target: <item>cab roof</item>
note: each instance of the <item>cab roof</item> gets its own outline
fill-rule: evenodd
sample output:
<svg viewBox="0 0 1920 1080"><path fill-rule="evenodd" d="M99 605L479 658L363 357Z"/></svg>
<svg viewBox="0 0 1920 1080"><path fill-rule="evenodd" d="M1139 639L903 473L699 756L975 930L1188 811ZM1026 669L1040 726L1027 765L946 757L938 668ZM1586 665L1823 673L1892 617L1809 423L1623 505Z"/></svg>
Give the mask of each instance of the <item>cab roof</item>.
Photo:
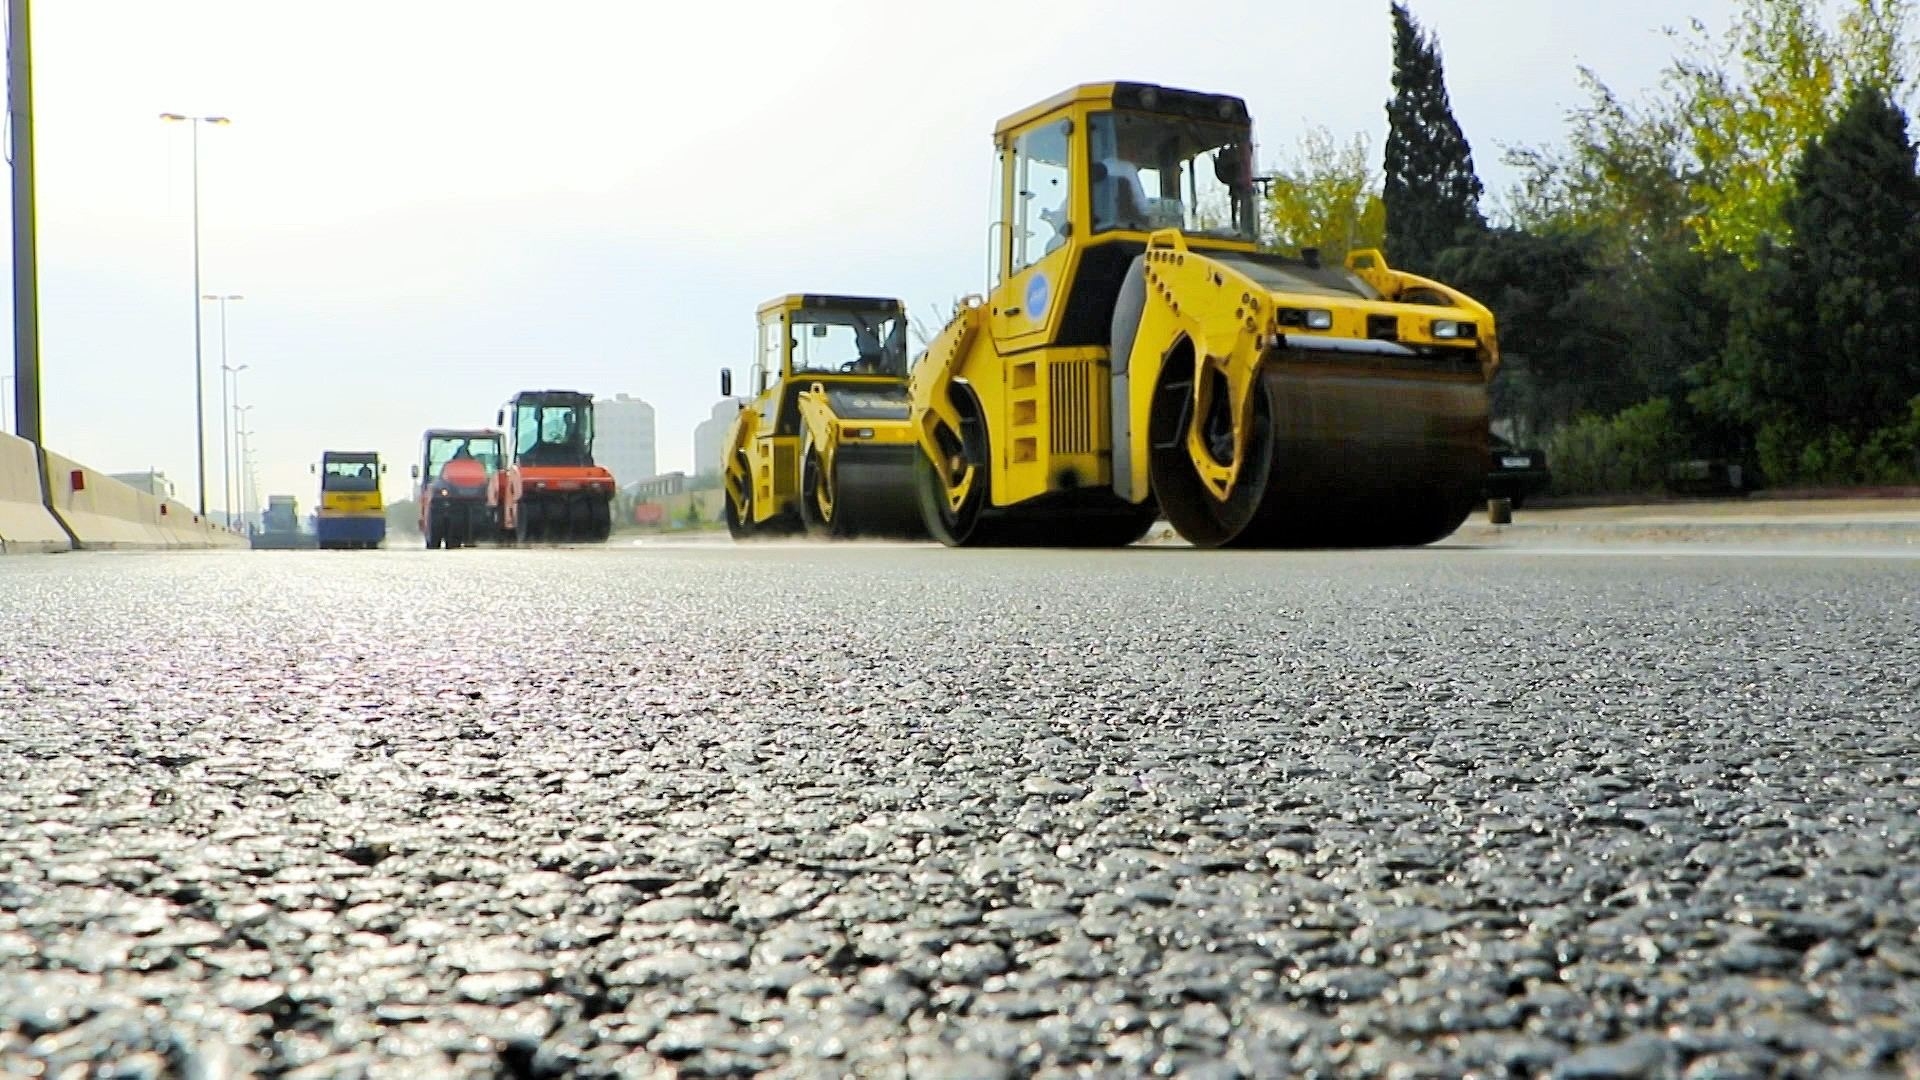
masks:
<svg viewBox="0 0 1920 1080"><path fill-rule="evenodd" d="M758 315L763 316L776 311L788 311L806 308L820 308L832 310L891 312L904 312L904 306L900 300L892 298L829 294L812 294L790 293L763 303L757 310Z"/></svg>
<svg viewBox="0 0 1920 1080"><path fill-rule="evenodd" d="M480 438L492 438L497 439L501 437L501 433L493 429L467 429L436 428L427 429L422 437L428 439L443 437Z"/></svg>
<svg viewBox="0 0 1920 1080"><path fill-rule="evenodd" d="M1003 118L995 127L996 138L1076 103L1242 124L1250 124L1250 115L1243 99L1236 96L1201 92L1137 82L1083 83Z"/></svg>
<svg viewBox="0 0 1920 1080"><path fill-rule="evenodd" d="M578 399L591 401L592 395L584 392L573 390L523 390L513 395L510 401L517 401L523 398Z"/></svg>

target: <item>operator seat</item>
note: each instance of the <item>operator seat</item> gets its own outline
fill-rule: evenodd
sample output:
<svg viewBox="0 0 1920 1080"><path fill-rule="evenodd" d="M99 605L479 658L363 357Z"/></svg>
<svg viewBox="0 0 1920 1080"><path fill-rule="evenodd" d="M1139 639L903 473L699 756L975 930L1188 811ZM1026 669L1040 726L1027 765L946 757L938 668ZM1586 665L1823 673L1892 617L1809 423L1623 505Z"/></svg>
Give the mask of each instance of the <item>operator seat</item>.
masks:
<svg viewBox="0 0 1920 1080"><path fill-rule="evenodd" d="M1148 210L1150 204L1136 166L1116 157L1109 157L1095 163L1093 171L1092 195L1095 232L1113 228L1132 229L1146 229L1150 221Z"/></svg>

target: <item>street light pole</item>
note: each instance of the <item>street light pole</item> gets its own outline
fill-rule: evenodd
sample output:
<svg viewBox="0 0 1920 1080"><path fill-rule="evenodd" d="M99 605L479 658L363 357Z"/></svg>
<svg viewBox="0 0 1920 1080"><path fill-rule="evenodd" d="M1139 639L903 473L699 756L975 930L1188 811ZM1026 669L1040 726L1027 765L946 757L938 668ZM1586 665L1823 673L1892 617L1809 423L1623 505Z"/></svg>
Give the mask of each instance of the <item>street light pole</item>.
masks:
<svg viewBox="0 0 1920 1080"><path fill-rule="evenodd" d="M194 313L194 368L198 501L198 512L203 519L206 515L206 479L202 336L200 266L198 131L201 124L227 125L230 119L217 116L192 116L174 113L162 113L160 119L170 122L187 122L191 125L192 169L193 289L196 298Z"/></svg>
<svg viewBox="0 0 1920 1080"><path fill-rule="evenodd" d="M233 373L235 385L234 393L237 398L237 372L248 366L243 364L238 368L228 367L228 335L226 311L228 301L245 299L240 294L202 294L201 300L218 300L220 308L220 354L222 401L222 432L221 465L223 488L223 510L230 521L234 511L233 443L227 424L228 399L227 392L227 375Z"/></svg>
<svg viewBox="0 0 1920 1080"><path fill-rule="evenodd" d="M250 365L243 364L227 369L223 362L223 368L232 378L232 403L237 407L239 402L238 389L238 377L241 372L248 369ZM223 455L231 453L235 459L234 466L237 472L242 466L238 461L238 441L236 436L231 444L223 444ZM235 484L236 497L240 494L238 480ZM244 498L240 498L241 508L244 512Z"/></svg>
<svg viewBox="0 0 1920 1080"><path fill-rule="evenodd" d="M249 472L247 439L252 433L245 430L246 414L255 407L251 405L243 406L238 404L237 377L236 373L235 380L234 426L236 443L236 452L239 459L239 494L240 512L243 519L246 517L248 501L246 485Z"/></svg>
<svg viewBox="0 0 1920 1080"><path fill-rule="evenodd" d="M14 426L20 435L37 445L42 444L38 325L37 258L33 111L28 0L8 0L6 13L9 146L11 167L13 343L14 393L13 406Z"/></svg>
<svg viewBox="0 0 1920 1080"><path fill-rule="evenodd" d="M240 469L240 491L241 513L244 522L250 515L251 498L249 489L253 473L250 439L254 433L248 430L242 424L235 433L239 443ZM250 410L253 406L248 406L240 412Z"/></svg>

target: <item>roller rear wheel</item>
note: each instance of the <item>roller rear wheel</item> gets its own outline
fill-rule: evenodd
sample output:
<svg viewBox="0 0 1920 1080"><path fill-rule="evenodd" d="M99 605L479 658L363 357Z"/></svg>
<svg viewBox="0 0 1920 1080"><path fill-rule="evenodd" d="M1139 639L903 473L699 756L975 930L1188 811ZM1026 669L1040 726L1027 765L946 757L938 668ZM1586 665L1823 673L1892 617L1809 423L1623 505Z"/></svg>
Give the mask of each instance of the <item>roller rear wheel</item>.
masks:
<svg viewBox="0 0 1920 1080"><path fill-rule="evenodd" d="M846 539L854 534L848 526L848 515L840 504L835 479L824 465L817 449L810 445L803 451L800 499L800 512L803 525L808 534L823 539Z"/></svg>
<svg viewBox="0 0 1920 1080"><path fill-rule="evenodd" d="M737 507L732 496L723 486L723 516L727 530L731 538L737 541L749 538L753 532L750 498L752 493L748 488L748 501Z"/></svg>
<svg viewBox="0 0 1920 1080"><path fill-rule="evenodd" d="M957 387L953 392L953 401L961 421L960 440L952 449L961 468L970 468L973 477L967 494L956 508L950 499L947 481L923 451L915 455L915 486L925 527L932 537L949 547L988 546L1005 543L1004 530L988 519L989 497L989 451L987 433L981 408L971 392Z"/></svg>
<svg viewBox="0 0 1920 1080"><path fill-rule="evenodd" d="M1197 400L1196 380L1211 380L1207 415L1199 417L1205 451L1217 467L1231 464L1234 456L1232 418L1224 378L1207 368L1197 372L1191 366L1167 369L1157 387L1149 423L1150 458L1149 475L1163 512L1180 536L1197 547L1265 546L1266 531L1258 526L1280 449L1273 430L1273 410L1265 390L1256 390L1240 471L1226 498L1221 499L1199 478L1187 437Z"/></svg>

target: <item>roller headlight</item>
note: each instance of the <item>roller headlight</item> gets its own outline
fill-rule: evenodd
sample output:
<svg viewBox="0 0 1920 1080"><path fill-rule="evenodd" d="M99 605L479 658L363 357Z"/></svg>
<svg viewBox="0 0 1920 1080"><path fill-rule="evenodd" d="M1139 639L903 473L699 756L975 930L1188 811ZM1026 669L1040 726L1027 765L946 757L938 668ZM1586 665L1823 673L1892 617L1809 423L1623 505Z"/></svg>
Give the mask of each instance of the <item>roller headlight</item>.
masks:
<svg viewBox="0 0 1920 1080"><path fill-rule="evenodd" d="M1476 335L1476 326L1471 322L1442 319L1437 319L1431 325L1431 333L1434 338L1442 340L1473 339Z"/></svg>
<svg viewBox="0 0 1920 1080"><path fill-rule="evenodd" d="M1333 313L1326 309L1302 309L1281 307L1275 310L1275 321L1278 326L1284 328L1297 327L1318 331L1330 330L1333 325Z"/></svg>

